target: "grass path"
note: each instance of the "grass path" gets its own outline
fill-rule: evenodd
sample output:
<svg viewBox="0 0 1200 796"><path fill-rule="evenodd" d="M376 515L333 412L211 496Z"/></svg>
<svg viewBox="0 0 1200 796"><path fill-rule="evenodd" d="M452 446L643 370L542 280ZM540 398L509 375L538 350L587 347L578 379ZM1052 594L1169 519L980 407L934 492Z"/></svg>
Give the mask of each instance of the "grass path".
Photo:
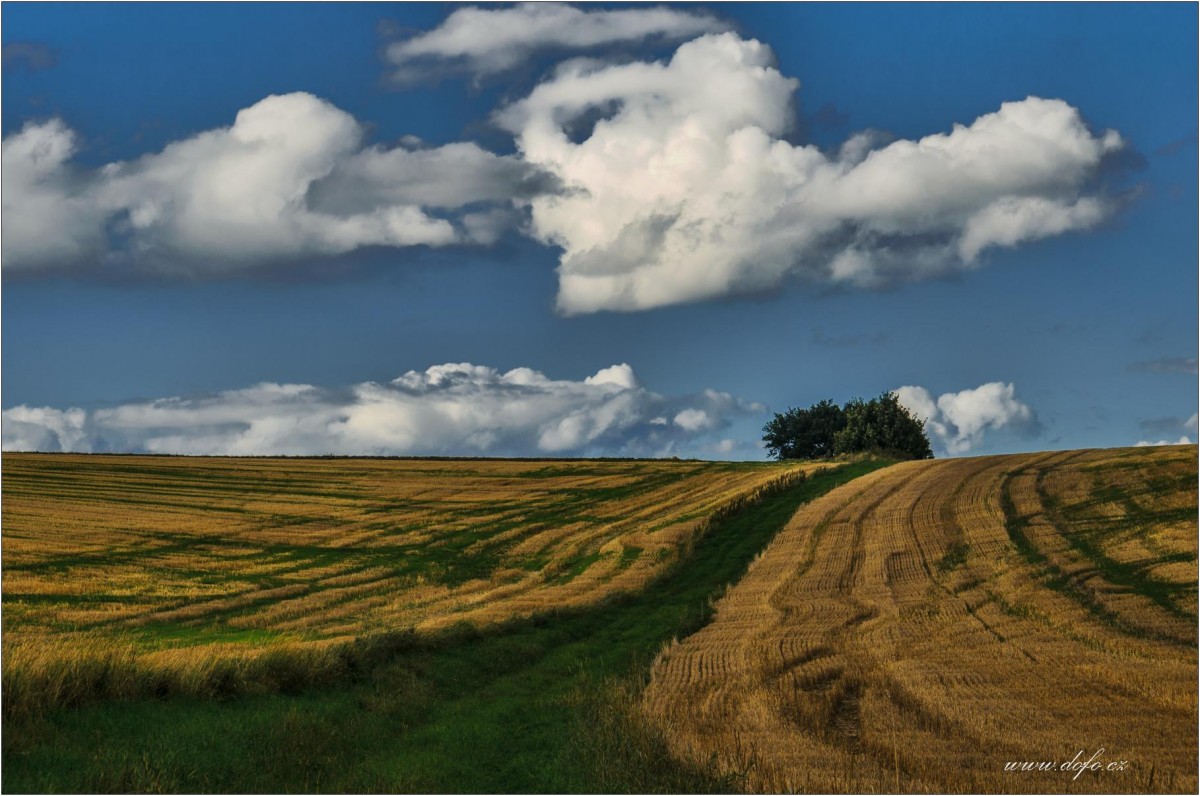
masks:
<svg viewBox="0 0 1200 796"><path fill-rule="evenodd" d="M887 463L863 461L819 474L725 518L696 543L690 556L638 594L485 633L457 631L405 653L358 681L335 689L218 702L182 699L111 703L56 713L3 734L3 790L7 792L181 791L286 792L292 791L419 792L694 791L732 787L701 767L677 764L666 753L665 743L626 709L635 702L651 660L665 642L696 630L709 618L711 599L743 573L748 564L803 503Z"/></svg>

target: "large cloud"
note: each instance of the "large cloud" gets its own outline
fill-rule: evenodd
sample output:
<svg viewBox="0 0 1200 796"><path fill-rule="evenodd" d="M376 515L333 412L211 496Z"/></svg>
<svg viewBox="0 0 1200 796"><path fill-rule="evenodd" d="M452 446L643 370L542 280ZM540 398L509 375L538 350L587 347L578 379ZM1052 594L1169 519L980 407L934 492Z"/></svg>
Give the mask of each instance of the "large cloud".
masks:
<svg viewBox="0 0 1200 796"><path fill-rule="evenodd" d="M1039 433L1041 425L1033 409L1016 398L1014 385L1010 383L992 382L955 393L946 393L936 398L925 388L917 386L903 386L896 390L899 402L925 423L927 432L933 442L950 455L964 454L978 446L988 430L1008 429L1027 436Z"/></svg>
<svg viewBox="0 0 1200 796"><path fill-rule="evenodd" d="M73 167L76 137L60 120L30 124L3 142L3 255L5 268L20 270L117 262L173 272L212 272L313 255L345 253L364 246L436 246L493 239L488 214L511 207L511 199L548 186L515 158L493 155L468 142L431 149L363 147L364 128L350 115L308 93L271 96L239 112L232 126L204 132L134 161L113 163L93 171ZM468 207L463 213L434 212Z"/></svg>
<svg viewBox="0 0 1200 796"><path fill-rule="evenodd" d="M537 371L522 367L505 372L469 364L445 364L407 373L388 383L363 382L341 391L304 385L263 384L204 397L161 399L88 412L19 406L3 412L4 450L109 451L220 455L307 454L443 455L666 456L711 451L729 453L733 447L715 436L736 416L763 412L763 407L714 390L683 397L664 397L641 386L628 364L617 364L581 381L553 380Z"/></svg>
<svg viewBox="0 0 1200 796"><path fill-rule="evenodd" d="M654 8L581 11L567 5L455 10L440 28L391 47L397 64L422 58L459 59L476 72L502 69L541 47L579 48L696 35L664 63L569 59L523 98L499 110L494 121L514 135L519 152L501 156L466 141L428 149L364 144L364 126L348 114L308 93L271 96L238 113L231 126L203 132L132 161L86 170L75 165L76 136L59 120L30 124L3 142L3 260L6 269L41 273L55 268L132 269L179 276L217 275L271 263L291 263L376 246L488 244L515 227L560 250L558 308L565 313L642 309L772 289L791 278L860 288L923 279L976 267L986 251L1095 226L1113 212L1114 202L1093 188L1107 161L1124 146L1117 132L1091 132L1077 110L1062 100L1028 97L945 132L897 142L871 131L854 135L835 153L789 142L798 82L776 70L769 46L728 33L704 33L720 26L700 13Z"/></svg>
<svg viewBox="0 0 1200 796"><path fill-rule="evenodd" d="M556 3L527 3L508 8L488 8L468 7L455 10L438 28L392 44L385 49L385 57L394 67L393 78L402 84L453 72L466 73L478 77L511 69L541 50L584 50L609 45L634 43L649 39L677 41L728 27L704 13L661 7L647 7L586 11Z"/></svg>
<svg viewBox="0 0 1200 796"><path fill-rule="evenodd" d="M783 140L794 121L793 96L799 83L776 70L769 46L728 33L705 36L680 46L668 63L607 64L576 60L497 115L498 122L514 133L524 159L560 177L567 191L532 200L533 233L544 242L561 247L559 307L564 311L634 310L774 287L792 273L818 282L864 286L923 278L976 266L982 251L1094 226L1110 212L1110 203L1085 191L1106 157L1123 146L1117 132L1091 133L1075 108L1062 101L1028 97L945 133L884 144L880 135L856 134L834 155Z"/></svg>

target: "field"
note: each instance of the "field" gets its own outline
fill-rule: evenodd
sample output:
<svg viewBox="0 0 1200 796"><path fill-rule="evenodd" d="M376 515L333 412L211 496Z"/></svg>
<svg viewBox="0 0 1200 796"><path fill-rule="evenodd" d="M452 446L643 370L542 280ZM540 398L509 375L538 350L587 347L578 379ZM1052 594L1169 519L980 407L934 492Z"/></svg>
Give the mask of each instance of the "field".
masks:
<svg viewBox="0 0 1200 796"><path fill-rule="evenodd" d="M861 478L802 508L718 605L712 624L660 654L643 701L677 756L741 773L750 791L849 792L1195 792L1197 787L1197 448L1185 447L1064 452L903 463ZM1068 763L1082 750L1081 762L1097 761L1106 768L1083 772L1005 769L1005 763Z"/></svg>
<svg viewBox="0 0 1200 796"><path fill-rule="evenodd" d="M636 590L682 555L710 515L771 483L803 473L805 466L662 461L562 461L178 458L125 456L4 455L4 671L7 711L24 701L75 702L93 690L130 690L140 679L149 690L205 692L254 668L253 660L276 667L301 657L303 670L332 665L329 649L406 629L428 635L462 622L481 627L546 611L594 604L615 594ZM141 669L142 677L114 678L113 668Z"/></svg>
<svg viewBox="0 0 1200 796"><path fill-rule="evenodd" d="M10 672L6 671L3 785L5 792L449 792L696 791L729 790L729 780L711 769L675 762L636 705L653 654L674 637L684 637L705 622L713 596L740 576L758 551L805 502L887 463L863 461L811 468L708 465L689 463L573 463L580 468L717 470L735 476L746 470L768 483L785 476L778 488L762 489L701 521L696 539L639 591L614 594L599 602L476 628L460 624L446 630L382 635L383 642L348 660L328 678L277 675L273 687L198 694L185 689L101 700L93 698L73 707L10 711ZM101 669L104 678L120 680L124 673L110 666Z"/></svg>
<svg viewBox="0 0 1200 796"><path fill-rule="evenodd" d="M4 455L4 711L4 792L1194 792L1197 786L1197 462L1192 446L1029 454L895 464L878 459L783 465L656 461L268 459ZM1127 761L1123 771L1047 772L1035 764L1069 761L1079 752L1104 764Z"/></svg>

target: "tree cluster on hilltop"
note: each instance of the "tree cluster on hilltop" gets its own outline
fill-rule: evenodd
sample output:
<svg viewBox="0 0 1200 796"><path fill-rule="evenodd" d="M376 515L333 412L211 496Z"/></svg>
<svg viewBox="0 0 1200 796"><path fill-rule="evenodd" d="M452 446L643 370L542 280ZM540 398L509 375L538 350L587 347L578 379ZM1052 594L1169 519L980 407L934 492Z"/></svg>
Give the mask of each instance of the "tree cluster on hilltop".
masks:
<svg viewBox="0 0 1200 796"><path fill-rule="evenodd" d="M886 392L868 401L854 397L842 407L829 400L823 400L807 409L791 408L783 414L778 413L763 428L763 438L770 456L777 459L817 459L833 455L869 451L881 451L904 458L924 459L933 457L929 440L925 433L924 423L903 406L894 392Z"/></svg>

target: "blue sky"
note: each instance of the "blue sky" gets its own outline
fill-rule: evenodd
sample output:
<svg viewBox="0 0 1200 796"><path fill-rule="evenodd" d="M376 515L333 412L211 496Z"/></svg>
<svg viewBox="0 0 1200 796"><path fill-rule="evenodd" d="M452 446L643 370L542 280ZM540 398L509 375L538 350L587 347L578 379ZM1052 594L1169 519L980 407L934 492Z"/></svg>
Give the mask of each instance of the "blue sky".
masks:
<svg viewBox="0 0 1200 796"><path fill-rule="evenodd" d="M938 453L965 454L1122 445L1196 437L1197 217L1196 5L1188 4L759 5L488 7L476 17L451 17L467 7L417 4L95 4L4 4L3 132L5 147L2 375L5 447L203 453L393 453L761 457L760 428L773 409L895 390L928 420Z"/></svg>

